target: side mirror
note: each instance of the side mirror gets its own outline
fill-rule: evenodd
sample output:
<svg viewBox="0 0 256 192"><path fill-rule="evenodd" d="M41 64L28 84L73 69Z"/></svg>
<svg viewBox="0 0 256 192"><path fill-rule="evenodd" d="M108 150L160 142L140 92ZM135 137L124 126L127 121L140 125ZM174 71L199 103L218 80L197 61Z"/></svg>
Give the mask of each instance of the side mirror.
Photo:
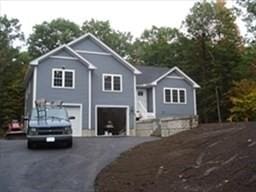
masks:
<svg viewBox="0 0 256 192"><path fill-rule="evenodd" d="M74 120L76 118L74 116L70 116L69 119L70 120Z"/></svg>

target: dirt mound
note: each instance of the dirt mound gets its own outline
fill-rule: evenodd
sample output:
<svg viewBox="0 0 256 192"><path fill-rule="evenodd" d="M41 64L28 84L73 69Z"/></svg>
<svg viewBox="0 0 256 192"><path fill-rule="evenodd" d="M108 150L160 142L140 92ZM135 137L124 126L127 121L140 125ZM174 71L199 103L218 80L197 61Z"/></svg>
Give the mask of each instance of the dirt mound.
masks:
<svg viewBox="0 0 256 192"><path fill-rule="evenodd" d="M95 186L97 191L104 192L177 192L175 191L184 192L199 192L203 191L210 192L217 192L221 191L228 192L252 192L256 191L256 123L241 124L225 124L221 126L217 124L203 125L198 128L156 141L140 145L121 155L121 157L103 170L97 177Z"/></svg>

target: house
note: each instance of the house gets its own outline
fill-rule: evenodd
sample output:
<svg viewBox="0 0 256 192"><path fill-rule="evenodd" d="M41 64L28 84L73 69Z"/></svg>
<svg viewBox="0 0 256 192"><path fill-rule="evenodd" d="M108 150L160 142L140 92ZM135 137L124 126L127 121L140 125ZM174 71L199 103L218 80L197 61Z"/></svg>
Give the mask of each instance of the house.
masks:
<svg viewBox="0 0 256 192"><path fill-rule="evenodd" d="M121 57L104 43L91 34L87 34L78 38L67 44L61 46L30 62L29 69L26 78L25 109L25 114L29 115L36 99L44 98L49 101L56 100L62 100L70 116L75 116L75 120L72 120L73 136L93 136L104 135L106 130L107 124L111 123L114 127L112 133L115 135L130 135L136 126L136 112L139 110L144 118L185 115L196 115L196 90L199 86L179 69L175 67L171 69L167 69L148 67L135 67Z"/></svg>

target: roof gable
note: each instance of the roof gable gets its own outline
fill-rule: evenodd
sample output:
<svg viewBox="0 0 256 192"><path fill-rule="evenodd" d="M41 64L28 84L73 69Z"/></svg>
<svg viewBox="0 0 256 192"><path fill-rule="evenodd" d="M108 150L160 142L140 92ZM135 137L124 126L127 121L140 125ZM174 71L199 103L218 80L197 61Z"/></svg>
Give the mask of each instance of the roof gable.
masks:
<svg viewBox="0 0 256 192"><path fill-rule="evenodd" d="M37 65L42 61L47 58L51 56L61 57L65 58L67 56L58 55L58 53L63 53L68 54L76 58L82 63L88 67L90 69L96 69L96 67L90 62L81 56L68 46L64 44L65 45L60 46L45 54L37 58L30 62L30 65ZM62 52L63 51L65 52Z"/></svg>
<svg viewBox="0 0 256 192"><path fill-rule="evenodd" d="M175 73L180 74L180 76L183 76L185 80L186 80L191 83L194 88L200 88L200 86L187 75L181 70L179 68L175 66L175 67L172 68L167 72L161 76L156 79L156 80L151 83L154 85L155 85L164 78L170 74L174 72L177 72Z"/></svg>
<svg viewBox="0 0 256 192"><path fill-rule="evenodd" d="M191 83L194 88L199 88L200 86L195 82L181 70L178 67L174 67L170 69L169 68L165 68L152 66L137 66L137 67L142 73L142 74L137 76L137 85L142 86L152 86L157 85L157 83L166 77L170 77L180 79L184 79L190 83Z"/></svg>
<svg viewBox="0 0 256 192"><path fill-rule="evenodd" d="M74 40L67 44L72 47L74 45L81 41L86 39L89 38L98 46L104 50L108 53L109 53L117 60L122 64L126 66L126 67L134 72L134 74L141 74L141 72L136 68L124 59L118 54L108 46L93 35L90 33L88 33Z"/></svg>

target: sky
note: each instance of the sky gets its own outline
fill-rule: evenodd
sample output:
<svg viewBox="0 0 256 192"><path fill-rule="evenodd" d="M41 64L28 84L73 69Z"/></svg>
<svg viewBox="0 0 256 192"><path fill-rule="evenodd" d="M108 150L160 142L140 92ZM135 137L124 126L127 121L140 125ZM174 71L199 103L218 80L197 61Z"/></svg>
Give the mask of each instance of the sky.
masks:
<svg viewBox="0 0 256 192"><path fill-rule="evenodd" d="M86 20L89 20L93 18L99 20L109 20L112 27L123 32L131 32L134 37L139 37L144 30L145 29L149 29L153 25L160 27L160 26L180 28L182 22L188 14L190 9L197 0L121 0L93 0L47 0L0 0L0 16L5 14L9 17L18 18L22 26L22 30L25 34L26 39L32 31L32 27L36 24L40 24L44 21L49 21L60 17L63 18L68 19L80 25ZM227 6L230 7L234 2L230 0L227 0ZM237 22L241 26L242 34L245 30L241 22Z"/></svg>

